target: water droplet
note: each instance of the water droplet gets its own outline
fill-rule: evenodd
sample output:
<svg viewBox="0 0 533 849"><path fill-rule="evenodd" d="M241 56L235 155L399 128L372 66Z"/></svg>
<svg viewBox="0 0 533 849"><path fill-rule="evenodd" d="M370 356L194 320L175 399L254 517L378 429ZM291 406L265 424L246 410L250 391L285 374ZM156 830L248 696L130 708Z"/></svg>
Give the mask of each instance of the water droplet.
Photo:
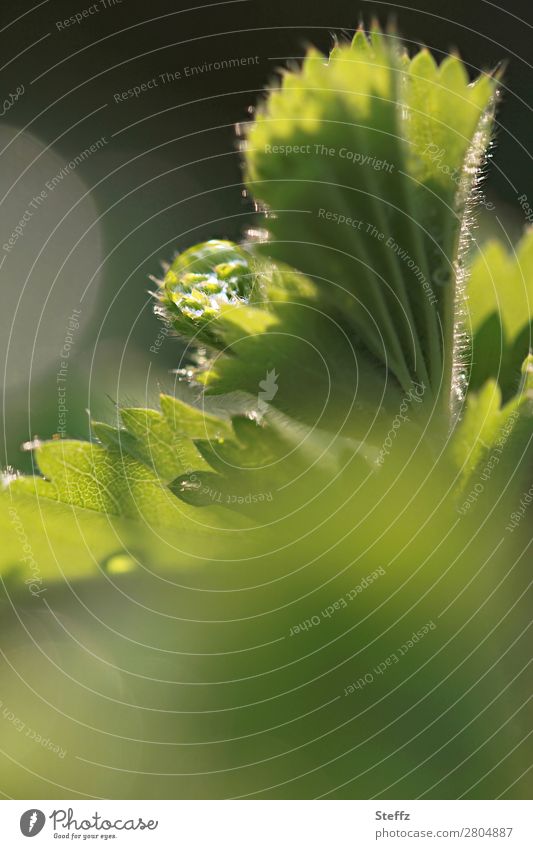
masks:
<svg viewBox="0 0 533 849"><path fill-rule="evenodd" d="M134 570L136 566L136 562L130 555L125 552L121 552L110 556L103 564L103 568L110 574L123 574L128 573Z"/></svg>

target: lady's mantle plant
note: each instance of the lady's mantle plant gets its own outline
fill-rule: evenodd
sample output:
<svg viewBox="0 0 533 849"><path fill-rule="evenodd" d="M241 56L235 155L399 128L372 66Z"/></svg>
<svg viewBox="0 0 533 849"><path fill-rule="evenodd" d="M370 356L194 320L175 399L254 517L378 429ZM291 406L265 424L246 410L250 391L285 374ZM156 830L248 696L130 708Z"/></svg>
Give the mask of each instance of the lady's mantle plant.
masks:
<svg viewBox="0 0 533 849"><path fill-rule="evenodd" d="M328 58L310 49L301 68L284 72L279 86L273 88L246 131L244 162L246 187L263 211L241 245L215 239L177 255L159 285L156 310L191 346L181 399L162 395L160 410L121 407L116 424L93 423L94 441L45 441L35 451L39 474L29 477L9 476L6 500L24 512L36 497L44 524L58 520L51 503L69 505L89 524L93 512L194 532L206 527L247 527L250 521L271 521L313 501L313 495L343 479L350 492L383 477L393 440L404 463L414 447L419 468L447 469L446 487L458 504L496 445L504 444L509 474L517 482L525 476L532 426L530 334L533 269L533 239L527 233L514 256L495 242L479 252L469 278L467 257L498 94L498 75L483 74L471 82L461 61L452 55L438 65L426 49L410 58L396 37L374 28L368 37L359 30L351 44L337 44ZM251 496L276 492L270 501Z"/></svg>
<svg viewBox="0 0 533 849"><path fill-rule="evenodd" d="M471 83L458 57L437 64L425 49L410 59L396 38L376 29L334 49L328 59L311 49L300 69L285 72L246 130L244 166L247 189L262 211L241 245L215 239L176 256L156 291L156 311L190 345L175 393L161 395L159 409L121 407L113 424L94 422L92 442L61 440L39 444L34 477L10 476L2 501L4 614L27 651L18 651L15 688L23 689L24 721L29 723L26 681L18 672L26 657L35 700L36 728L54 719L69 758L44 774L16 734L6 793L40 799L51 793L50 781L90 797L115 796L125 785L131 798L287 797L291 798L489 798L530 793L530 650L523 650L531 620L527 526L533 411L530 343L533 294L533 236L526 234L514 254L494 241L481 247L468 270L470 241L498 93L498 77L485 73ZM29 768L23 786L13 763Z"/></svg>

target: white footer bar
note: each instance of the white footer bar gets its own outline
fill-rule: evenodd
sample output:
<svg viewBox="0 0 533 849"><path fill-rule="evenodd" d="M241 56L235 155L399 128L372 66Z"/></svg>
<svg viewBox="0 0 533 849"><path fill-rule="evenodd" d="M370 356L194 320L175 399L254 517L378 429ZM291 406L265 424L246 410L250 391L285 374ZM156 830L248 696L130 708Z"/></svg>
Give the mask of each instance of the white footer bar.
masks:
<svg viewBox="0 0 533 849"><path fill-rule="evenodd" d="M460 846L533 849L533 804L528 801L294 801L63 801L0 801L1 845L7 847L31 845L37 847L69 845L186 847L192 849L324 849L331 847L363 849L370 846L406 847L414 849ZM36 838L35 845L27 842L32 836Z"/></svg>

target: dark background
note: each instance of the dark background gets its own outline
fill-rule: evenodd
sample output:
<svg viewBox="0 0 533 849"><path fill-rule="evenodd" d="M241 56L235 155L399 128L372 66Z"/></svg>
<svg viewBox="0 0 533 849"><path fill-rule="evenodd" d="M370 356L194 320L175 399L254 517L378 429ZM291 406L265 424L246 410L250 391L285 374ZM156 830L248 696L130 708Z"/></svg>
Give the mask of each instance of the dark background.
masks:
<svg viewBox="0 0 533 849"><path fill-rule="evenodd" d="M497 214L485 215L481 236L504 226L516 240L525 222L517 196L533 196L533 173L530 165L532 32L530 2L513 0L504 9L484 0L392 4L342 0L315 3L290 0L201 3L185 0L182 7L168 0L110 2L79 23L59 30L55 23L89 7L92 3L51 1L39 4L4 4L1 16L3 98L22 84L26 92L0 121L12 132L24 129L9 147L12 154L30 135L45 151L37 163L0 156L0 168L21 186L37 169L36 186L58 167L45 164L50 150L65 164L97 139L105 136L106 145L76 168L76 177L85 184L100 236L99 256L76 261L76 251L53 299L48 300L47 249L39 256L39 243L25 235L16 250L27 253L32 286L25 290L16 314L10 297L2 308L9 314L1 338L2 361L6 363L3 464L29 469L29 455L20 452L21 441L37 436L48 439L57 429L56 373L66 322L87 282L97 271L92 309L83 311L68 369L68 435L88 436L87 413L112 420L115 399L142 404L155 403L158 388L171 386L181 352L179 341L167 339L156 356L150 349L160 329L148 294L150 274L160 274L160 261L171 259L174 252L211 236L237 239L253 217L253 207L242 194L242 176L234 125L249 118L249 110L281 65L298 60L310 42L327 52L334 34L349 36L361 20L367 25L375 13L383 25L392 18L411 47L423 42L438 56L457 48L473 75L508 59L498 120L497 145L486 188ZM2 239L11 232L31 195L30 184L20 200L1 204ZM259 57L252 65L185 76L184 68L236 57ZM114 95L166 73L180 71L183 77L117 103ZM24 282L11 254L0 271L2 294L18 292ZM67 177L55 194L69 208L80 198L80 182ZM51 203L33 229L43 243L57 223ZM66 255L71 237L60 222L52 237ZM12 340L26 340L34 354L26 360ZM76 224L77 207L68 216Z"/></svg>

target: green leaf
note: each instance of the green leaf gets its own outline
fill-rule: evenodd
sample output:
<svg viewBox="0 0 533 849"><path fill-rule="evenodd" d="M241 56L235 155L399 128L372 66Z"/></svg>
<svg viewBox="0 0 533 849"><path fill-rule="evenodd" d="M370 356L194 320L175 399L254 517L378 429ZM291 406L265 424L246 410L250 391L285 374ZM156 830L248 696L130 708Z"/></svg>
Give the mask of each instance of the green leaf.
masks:
<svg viewBox="0 0 533 849"><path fill-rule="evenodd" d="M201 439L208 438L221 439L232 435L231 424L228 420L192 406L180 400L168 395L161 395L160 399L161 409L168 425L177 436L185 436L191 439Z"/></svg>
<svg viewBox="0 0 533 849"><path fill-rule="evenodd" d="M486 477L490 477L494 468L505 458L504 467L512 473L514 469L520 470L517 477L521 478L528 475L528 458L531 454L533 435L533 355L528 355L522 366L522 380L517 393L507 403L502 405L502 392L496 380L489 380L478 393L469 392L465 414L451 442L451 456L460 473L462 491L483 472Z"/></svg>
<svg viewBox="0 0 533 849"><path fill-rule="evenodd" d="M495 91L495 80L484 74L470 84L465 67L457 56L449 56L438 67L428 50L422 49L406 67L405 102L408 109L405 126L409 149L409 170L413 177L441 197L454 209L459 189L467 195L487 146L491 118L490 107ZM433 203L433 208L439 210L439 204Z"/></svg>
<svg viewBox="0 0 533 849"><path fill-rule="evenodd" d="M180 511L178 505L152 470L128 454L91 443L68 440L58 440L44 443L35 450L35 458L43 477L22 477L14 481L10 488L17 493L22 492L86 509L129 518L142 518L147 521L159 524L185 524L188 516Z"/></svg>
<svg viewBox="0 0 533 849"><path fill-rule="evenodd" d="M222 441L197 441L196 445L213 472L198 470L178 477L169 485L174 493L188 503L198 506L220 504L265 521L282 517L297 504L304 504L318 495L338 477L346 466L356 469L362 481L372 469L376 469L378 452L366 445L294 422L274 409L265 409L260 419L240 416L233 419L234 438Z"/></svg>
<svg viewBox="0 0 533 849"><path fill-rule="evenodd" d="M161 411L136 408L124 408L119 412L123 427L114 427L101 423L93 423L93 431L103 444L66 440L54 440L38 444L33 451L41 476L16 477L8 482L11 495L24 494L110 515L138 519L150 525L186 527L194 520L194 511L174 497L167 485L178 475L194 469L209 468L194 444L197 439L213 439L222 442L234 434L229 420L202 411L168 395L161 395ZM213 524L220 522L220 518L213 514ZM209 523L209 517L206 513L202 521Z"/></svg>
<svg viewBox="0 0 533 849"><path fill-rule="evenodd" d="M0 531L2 538L2 552L0 560L0 573L10 588L25 586L33 597L39 597L46 592L51 583L64 580L74 581L98 576L105 569L109 559L120 552L139 550L137 545L139 534L137 523L121 519L119 524L113 517L95 511L62 504L48 499L37 500L28 488L26 492L19 488L10 487L8 491L0 492Z"/></svg>
<svg viewBox="0 0 533 849"><path fill-rule="evenodd" d="M120 415L124 428L111 428L100 423L93 423L93 433L109 447L114 447L135 457L147 466L152 467L161 480L168 482L181 472L198 467L201 459L190 438L175 430L168 421L159 411L143 408L121 408Z"/></svg>
<svg viewBox="0 0 533 849"><path fill-rule="evenodd" d="M179 475L194 469L204 474L210 467L196 447L196 440L212 440L219 444L234 436L230 416L247 409L250 403L241 393L209 404L218 413L208 412L167 395L161 396L161 411L137 408L121 408L119 427L94 422L93 431L101 444L64 439L39 443L33 448L39 475L21 476L11 473L5 476L5 491L0 493L0 527L4 544L0 565L2 577L11 576L16 587L23 581L31 582L36 596L45 584L62 579L64 567L69 580L94 576L103 570L110 573L138 567L137 561L157 562L162 569L174 569L197 564L196 557L211 550L223 529L244 528L247 521L213 501L201 510L176 496L168 485ZM184 551L194 552L195 556L184 555Z"/></svg>
<svg viewBox="0 0 533 849"><path fill-rule="evenodd" d="M533 230L528 230L514 250L508 251L500 241L492 240L484 245L473 262L468 288L468 314L467 329L472 338L472 372L470 381L473 388L479 387L482 382L490 377L498 379L506 398L516 390L521 365L531 346L533 314Z"/></svg>
<svg viewBox="0 0 533 849"><path fill-rule="evenodd" d="M478 393L469 395L466 412L452 444L452 454L456 464L467 478L473 473L486 453L495 442L500 430L501 408L501 392L498 385L495 381L488 381Z"/></svg>
<svg viewBox="0 0 533 849"><path fill-rule="evenodd" d="M311 49L300 71L284 73L280 88L272 91L249 131L246 155L248 187L272 212L263 222L269 237L261 252L300 270L316 282L322 309L340 318L354 339L395 375L406 391L414 379L427 385L426 401L440 394L447 405L456 390L457 352L455 346L458 295L462 279L459 251L460 235L464 235L465 207L489 138L496 81L484 75L471 86L460 60L451 57L438 68L427 51L422 51L410 62L395 38L374 31L368 41L360 31L351 45L337 46L328 60Z"/></svg>

